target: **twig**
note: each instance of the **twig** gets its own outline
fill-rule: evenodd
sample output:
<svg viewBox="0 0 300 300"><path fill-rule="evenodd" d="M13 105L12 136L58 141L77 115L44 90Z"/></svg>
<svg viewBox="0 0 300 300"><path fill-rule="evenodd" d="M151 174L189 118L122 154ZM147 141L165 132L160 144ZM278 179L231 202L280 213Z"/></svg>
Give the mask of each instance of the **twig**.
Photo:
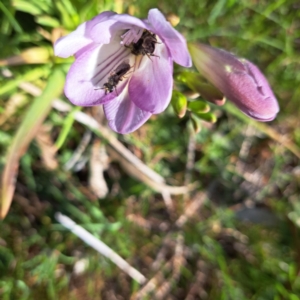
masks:
<svg viewBox="0 0 300 300"><path fill-rule="evenodd" d="M170 193L167 189L164 189L162 192L162 197L166 206L168 212L171 218L175 217L174 216L175 210L174 211L174 206Z"/></svg>
<svg viewBox="0 0 300 300"><path fill-rule="evenodd" d="M104 171L108 169L109 163L109 158L107 154L106 149L99 139L95 139L92 146L90 160L89 164L90 168L89 181L89 186L94 193L99 198L105 198L109 191L106 181L104 177Z"/></svg>
<svg viewBox="0 0 300 300"><path fill-rule="evenodd" d="M70 170L74 167L81 157L86 148L90 142L92 137L92 133L90 130L86 130L79 144L75 150L72 156L67 162L64 167L65 170Z"/></svg>
<svg viewBox="0 0 300 300"><path fill-rule="evenodd" d="M101 134L109 143L114 149L120 153L131 163L153 180L157 182L164 182L164 178L149 168L144 164L135 156L121 143L114 137L112 135L111 131L101 125L92 117L84 113L79 111L80 112L76 112L74 118L79 122L89 127L89 128L99 130ZM19 85L22 89L35 96L39 96L41 93L41 89L30 83L24 82ZM55 109L62 112L67 112L71 111L72 107L68 104L58 99L55 99L52 104Z"/></svg>
<svg viewBox="0 0 300 300"><path fill-rule="evenodd" d="M158 252L154 261L151 266L151 270L155 272L157 272L163 264L166 259L168 253L170 249L172 249L175 247L173 239L170 237L172 236L170 232L163 238L161 249Z"/></svg>
<svg viewBox="0 0 300 300"><path fill-rule="evenodd" d="M191 129L189 133L189 138L187 152L187 157L186 168L185 173L184 184L187 185L191 182L191 174L194 167L195 157L195 147L196 143L195 134Z"/></svg>
<svg viewBox="0 0 300 300"><path fill-rule="evenodd" d="M101 135L109 144L111 146L119 153L130 163L134 165L135 167L154 181L157 182L164 182L164 178L148 167L134 155L120 142L111 134L113 133L100 124L92 117L82 112L76 112L74 115L75 120L87 126L91 129L97 131L97 133ZM57 99L53 101L53 107L59 111L66 112L71 110L71 106L63 101Z"/></svg>
<svg viewBox="0 0 300 300"><path fill-rule="evenodd" d="M184 300L192 300L199 299L206 299L207 297L207 293L205 290L205 285L208 279L209 275L209 266L204 261L200 260L197 263L197 271L195 275L194 276L194 280L190 287L189 291Z"/></svg>
<svg viewBox="0 0 300 300"><path fill-rule="evenodd" d="M153 299L166 299L166 295L171 289L174 284L179 280L181 267L185 264L184 245L184 239L182 233L178 233L175 249L175 252L171 259L163 265L163 266L154 276L154 277L149 280L145 286L140 289L137 294L134 295L130 298L133 300L137 300L144 299L148 296L153 293ZM171 274L167 274L171 272Z"/></svg>
<svg viewBox="0 0 300 300"><path fill-rule="evenodd" d="M83 228L75 223L75 222L68 217L58 212L55 215L56 220L72 232L78 237L97 251L109 259L114 263L121 269L140 284L142 284L146 281L146 277L138 271L131 266L122 258L115 252L100 240L96 239L93 235Z"/></svg>
<svg viewBox="0 0 300 300"><path fill-rule="evenodd" d="M144 299L156 289L163 283L164 283L165 277L164 272L169 272L172 268L173 256L170 260L165 263L161 269L134 295L131 298L131 300L137 300Z"/></svg>
<svg viewBox="0 0 300 300"><path fill-rule="evenodd" d="M188 185L190 186L170 186L160 182L155 181L148 177L145 173L138 170L140 172L137 172L137 170L136 166L131 163L113 148L111 147L109 150L110 157L115 160L119 162L120 164L127 172L129 174L140 181L144 182L147 185L152 188L156 191L162 194L166 195L167 192L173 195L177 195L184 194L194 189L198 186L198 182Z"/></svg>
<svg viewBox="0 0 300 300"><path fill-rule="evenodd" d="M175 224L178 228L182 228L189 218L196 213L197 213L198 209L204 204L205 200L205 199L207 195L204 193L199 192L194 198L194 200L188 205L187 205L185 210L183 214L176 220Z"/></svg>
<svg viewBox="0 0 300 300"><path fill-rule="evenodd" d="M198 186L197 182L193 183L188 186L169 186L164 183L164 178L151 169L134 155L120 142L111 134L113 133L100 124L92 117L82 112L79 111L74 113L74 119L81 124L85 125L106 140L110 146L112 150L116 153L115 157L123 166L129 174L148 185L156 191L165 195L167 192L171 195L177 195L184 194L194 189ZM61 112L71 112L72 106L58 99L55 99L52 104L53 108ZM19 85L23 90L35 96L41 95L41 90L33 84L26 82Z"/></svg>
<svg viewBox="0 0 300 300"><path fill-rule="evenodd" d="M269 137L278 143L283 145L284 147L290 151L296 156L300 159L300 150L298 146L294 143L292 142L290 137L288 137L285 135L281 134L271 127L263 123L258 122L249 118L245 115L239 112L239 110L232 104L228 103L224 108L225 109L243 121Z"/></svg>

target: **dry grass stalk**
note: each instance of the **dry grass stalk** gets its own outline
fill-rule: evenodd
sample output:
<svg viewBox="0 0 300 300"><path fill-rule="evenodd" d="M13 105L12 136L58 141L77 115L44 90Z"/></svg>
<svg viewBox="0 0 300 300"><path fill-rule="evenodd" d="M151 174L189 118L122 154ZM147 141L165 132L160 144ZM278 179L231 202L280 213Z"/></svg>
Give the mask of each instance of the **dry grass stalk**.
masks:
<svg viewBox="0 0 300 300"><path fill-rule="evenodd" d="M128 214L126 218L133 223L138 226L143 228L147 230L150 230L151 228L151 222L139 215L135 214Z"/></svg>
<svg viewBox="0 0 300 300"><path fill-rule="evenodd" d="M109 190L106 182L104 176L104 171L108 168L109 162L109 158L107 154L104 146L99 139L95 139L93 143L92 148L89 167L90 165L89 185L91 189L95 194L99 198L105 198Z"/></svg>
<svg viewBox="0 0 300 300"><path fill-rule="evenodd" d="M52 170L56 169L58 167L58 163L55 157L56 151L57 151L53 143L50 132L51 132L51 127L46 125L42 125L39 130L35 138L39 147L41 151L41 157L44 164L47 169Z"/></svg>
<svg viewBox="0 0 300 300"><path fill-rule="evenodd" d="M153 294L153 299L158 299L156 300L164 299L171 290L174 285L179 280L180 276L180 272L181 268L186 262L184 252L184 241L183 236L180 232L177 237L175 252L172 258L167 262L163 266L156 274L153 278L149 280L147 284L135 295L130 299L138 300L143 299L148 297L148 296ZM168 272L170 275L168 276Z"/></svg>
<svg viewBox="0 0 300 300"><path fill-rule="evenodd" d="M0 126L4 124L20 107L24 105L26 101L26 97L24 95L20 94L13 94L8 101L2 111L0 117Z"/></svg>
<svg viewBox="0 0 300 300"><path fill-rule="evenodd" d="M191 285L191 286L185 298L185 300L189 300L200 299L206 299L207 297L207 293L205 290L205 284L206 284L209 277L209 267L206 262L199 260L197 263L197 269L198 269L194 277L195 279Z"/></svg>
<svg viewBox="0 0 300 300"><path fill-rule="evenodd" d="M109 259L114 263L122 270L135 280L140 284L143 284L146 280L145 276L143 275L137 270L130 265L114 251L109 247L101 241L93 236L93 235L83 228L75 223L75 222L68 217L60 213L56 213L55 217L56 217L57 221L67 228L72 232L78 237L97 251Z"/></svg>
<svg viewBox="0 0 300 300"><path fill-rule="evenodd" d="M200 193L197 193L193 200L187 205L185 210L183 214L176 220L175 224L178 228L182 228L184 225L188 220L191 217L195 214L204 203L206 198L206 194L201 192L202 193L198 192Z"/></svg>
<svg viewBox="0 0 300 300"><path fill-rule="evenodd" d="M90 142L92 137L92 133L90 130L86 130L80 142L74 152L72 156L65 165L64 168L66 170L70 170L78 163L81 158L83 154Z"/></svg>
<svg viewBox="0 0 300 300"><path fill-rule="evenodd" d="M80 111L75 113L74 117L76 121L85 125L94 130L97 130L108 143L111 148L115 153L114 158L120 162L120 163L130 175L145 183L159 193L167 192L174 195L184 194L194 189L198 186L198 182L187 186L169 186L164 183L164 178L147 166L127 149L122 143L117 140L111 131L100 124L92 117ZM30 83L25 82L20 84L20 88L35 96L41 95L41 90L37 87ZM52 106L57 110L63 112L69 112L72 106L58 99L53 101Z"/></svg>

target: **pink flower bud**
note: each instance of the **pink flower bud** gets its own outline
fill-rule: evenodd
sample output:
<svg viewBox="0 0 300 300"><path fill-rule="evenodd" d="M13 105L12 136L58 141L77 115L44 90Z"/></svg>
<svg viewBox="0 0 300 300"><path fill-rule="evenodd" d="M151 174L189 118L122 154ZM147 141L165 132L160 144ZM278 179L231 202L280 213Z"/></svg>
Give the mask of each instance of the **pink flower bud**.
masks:
<svg viewBox="0 0 300 300"><path fill-rule="evenodd" d="M194 63L199 72L218 89L244 113L253 119L264 122L273 120L279 111L279 107L276 99L269 85L267 80L258 68L253 64L245 59L241 59L226 51L208 46L209 45L190 43L189 48Z"/></svg>

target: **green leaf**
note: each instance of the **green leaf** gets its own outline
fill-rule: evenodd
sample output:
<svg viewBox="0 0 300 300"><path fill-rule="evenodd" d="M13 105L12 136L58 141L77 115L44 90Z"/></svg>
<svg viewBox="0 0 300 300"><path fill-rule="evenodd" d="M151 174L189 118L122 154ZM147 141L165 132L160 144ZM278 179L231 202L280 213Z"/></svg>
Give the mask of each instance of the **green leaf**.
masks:
<svg viewBox="0 0 300 300"><path fill-rule="evenodd" d="M0 96L9 92L13 89L15 88L21 83L25 81L33 81L42 77L43 76L47 76L50 70L49 71L49 66L42 68L36 68L30 71L23 75L22 75L15 79L10 79L10 81L5 84L1 84L3 85L0 87Z"/></svg>
<svg viewBox="0 0 300 300"><path fill-rule="evenodd" d="M12 14L1 1L0 3L0 9L6 16L14 30L19 33L23 33L23 31L21 27L15 18Z"/></svg>
<svg viewBox="0 0 300 300"><path fill-rule="evenodd" d="M223 9L226 4L227 0L219 0L215 5L210 14L207 21L209 24L213 24L218 17L222 14Z"/></svg>
<svg viewBox="0 0 300 300"><path fill-rule="evenodd" d="M64 120L63 127L55 144L56 148L59 149L61 148L65 141L71 129L75 119L74 118L75 113L81 110L81 107L74 107L73 109L67 116Z"/></svg>
<svg viewBox="0 0 300 300"><path fill-rule="evenodd" d="M19 163L19 159L26 150L29 144L34 137L39 128L46 117L51 107L52 100L60 95L63 88L65 77L61 69L54 69L48 80L48 83L42 94L36 98L28 110L12 142L12 144L8 151L6 158L6 164L2 175L1 182L0 215L1 218L4 218L8 212L14 192L15 186L15 178L17 174Z"/></svg>
<svg viewBox="0 0 300 300"><path fill-rule="evenodd" d="M68 29L73 30L76 26L76 25L69 13L69 12L63 4L62 2L56 2L57 9L58 9L61 15L61 17L64 27Z"/></svg>
<svg viewBox="0 0 300 300"><path fill-rule="evenodd" d="M28 1L19 0L15 0L13 3L13 6L17 9L15 10L22 11L28 13L30 13L32 15L37 15L42 13L42 10L38 7L32 3Z"/></svg>
<svg viewBox="0 0 300 300"><path fill-rule="evenodd" d="M45 15L40 15L42 16L37 16L35 19L38 24L55 28L60 26L60 22L55 18Z"/></svg>

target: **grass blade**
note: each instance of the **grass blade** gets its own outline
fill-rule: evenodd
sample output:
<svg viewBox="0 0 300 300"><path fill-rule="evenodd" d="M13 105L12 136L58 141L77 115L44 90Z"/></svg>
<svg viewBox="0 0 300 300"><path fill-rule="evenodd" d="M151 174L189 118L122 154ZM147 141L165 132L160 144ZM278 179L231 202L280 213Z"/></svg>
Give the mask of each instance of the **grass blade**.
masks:
<svg viewBox="0 0 300 300"><path fill-rule="evenodd" d="M12 201L15 188L15 178L18 170L19 160L22 155L26 150L30 142L33 138L41 124L47 115L51 107L51 103L53 99L60 95L64 84L64 73L59 69L55 69L49 78L48 83L41 96L37 97L27 112L12 142L12 144L7 154L6 161L7 162L4 169L1 180L0 218L3 219L7 214Z"/></svg>

